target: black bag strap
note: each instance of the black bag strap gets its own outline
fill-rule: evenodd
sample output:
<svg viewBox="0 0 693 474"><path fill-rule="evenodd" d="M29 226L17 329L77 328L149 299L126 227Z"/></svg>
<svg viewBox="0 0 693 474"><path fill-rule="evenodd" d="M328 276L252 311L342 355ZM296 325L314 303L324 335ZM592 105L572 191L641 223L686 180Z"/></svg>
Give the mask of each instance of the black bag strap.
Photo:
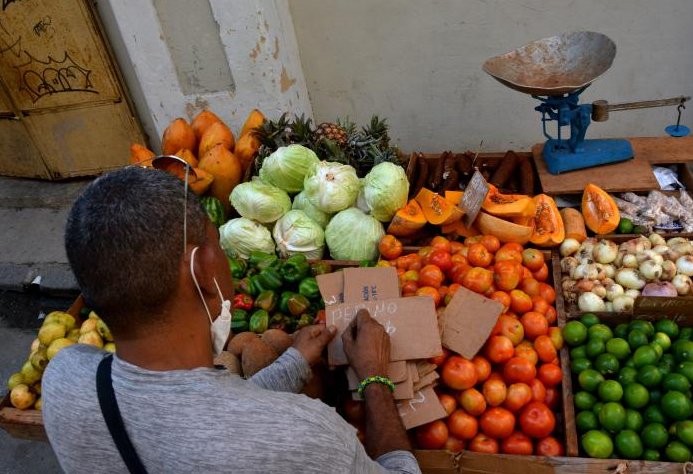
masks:
<svg viewBox="0 0 693 474"><path fill-rule="evenodd" d="M113 356L109 355L102 359L97 369L96 378L97 393L99 402L103 417L106 423L111 436L120 454L130 473L135 474L146 474L147 472L138 455L125 429L122 418L113 388L111 373Z"/></svg>

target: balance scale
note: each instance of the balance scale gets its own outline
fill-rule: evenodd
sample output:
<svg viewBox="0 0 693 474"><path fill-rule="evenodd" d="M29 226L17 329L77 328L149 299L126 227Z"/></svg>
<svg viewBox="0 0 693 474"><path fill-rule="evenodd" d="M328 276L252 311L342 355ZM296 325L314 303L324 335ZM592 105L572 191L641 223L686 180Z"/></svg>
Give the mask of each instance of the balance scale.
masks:
<svg viewBox="0 0 693 474"><path fill-rule="evenodd" d="M609 104L604 99L588 104L579 104L579 96L595 80L610 68L616 53L616 45L611 39L601 33L591 32L573 32L534 41L508 53L488 59L483 65L484 71L511 89L528 94L542 103L534 109L541 113L543 134L547 139L543 149L543 157L550 173L555 175L568 171L623 161L635 157L629 140L622 139L584 139L591 120L599 122L608 120L610 111L627 110L675 105L679 107L677 124L668 126L664 129L671 137L687 136L690 132L688 127L680 124L681 112L690 97L678 97L667 99L616 104ZM547 122L557 121L557 134L555 138L547 132ZM561 127L570 126L570 138L564 138Z"/></svg>

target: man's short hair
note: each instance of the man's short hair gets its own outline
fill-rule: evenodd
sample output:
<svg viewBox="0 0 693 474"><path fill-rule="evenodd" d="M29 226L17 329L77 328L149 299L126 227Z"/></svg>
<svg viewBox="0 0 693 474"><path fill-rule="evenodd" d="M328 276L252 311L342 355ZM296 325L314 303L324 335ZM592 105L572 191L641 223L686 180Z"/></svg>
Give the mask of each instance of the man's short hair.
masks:
<svg viewBox="0 0 693 474"><path fill-rule="evenodd" d="M161 307L175 293L178 282L180 265L184 247L184 186L181 180L165 172L137 167L127 167L98 178L88 186L74 204L68 217L65 236L67 256L88 307L94 310L114 329L130 330L149 321L133 321L131 317L145 315ZM187 243L200 244L204 242L208 217L194 193L188 191L187 206Z"/></svg>

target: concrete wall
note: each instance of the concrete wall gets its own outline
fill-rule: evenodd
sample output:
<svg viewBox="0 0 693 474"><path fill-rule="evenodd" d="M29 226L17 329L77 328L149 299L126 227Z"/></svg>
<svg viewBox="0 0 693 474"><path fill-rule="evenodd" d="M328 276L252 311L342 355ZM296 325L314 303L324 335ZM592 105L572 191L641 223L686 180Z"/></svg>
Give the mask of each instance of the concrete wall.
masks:
<svg viewBox="0 0 693 474"><path fill-rule="evenodd" d="M539 103L529 96L508 89L482 71L481 66L485 59L516 48L530 41L567 31L588 30L602 32L615 41L618 51L612 68L583 94L583 103L604 98L611 102L643 100L693 94L693 0L521 0L438 0L434 1L372 0L291 0L290 4L304 72L316 121L324 121L347 115L362 124L374 113L388 117L396 143L404 149L429 151L475 149L484 140L484 150L524 149L543 140L538 113L532 109ZM664 135L663 127L675 121L675 107L612 113L609 122L591 124L587 137ZM693 103L684 113L683 124L693 126Z"/></svg>

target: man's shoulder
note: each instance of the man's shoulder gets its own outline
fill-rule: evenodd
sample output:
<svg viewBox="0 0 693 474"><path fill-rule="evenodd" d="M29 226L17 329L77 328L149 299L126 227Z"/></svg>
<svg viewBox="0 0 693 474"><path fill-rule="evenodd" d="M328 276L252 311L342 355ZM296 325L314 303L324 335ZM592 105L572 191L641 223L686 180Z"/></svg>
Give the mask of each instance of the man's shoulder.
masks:
<svg viewBox="0 0 693 474"><path fill-rule="evenodd" d="M64 376L65 372L69 372L72 378L77 377L81 374L94 374L95 368L104 356L105 352L93 346L82 344L74 344L74 345L63 348L50 362L46 368L44 379L44 383L50 383L53 377L59 378Z"/></svg>

